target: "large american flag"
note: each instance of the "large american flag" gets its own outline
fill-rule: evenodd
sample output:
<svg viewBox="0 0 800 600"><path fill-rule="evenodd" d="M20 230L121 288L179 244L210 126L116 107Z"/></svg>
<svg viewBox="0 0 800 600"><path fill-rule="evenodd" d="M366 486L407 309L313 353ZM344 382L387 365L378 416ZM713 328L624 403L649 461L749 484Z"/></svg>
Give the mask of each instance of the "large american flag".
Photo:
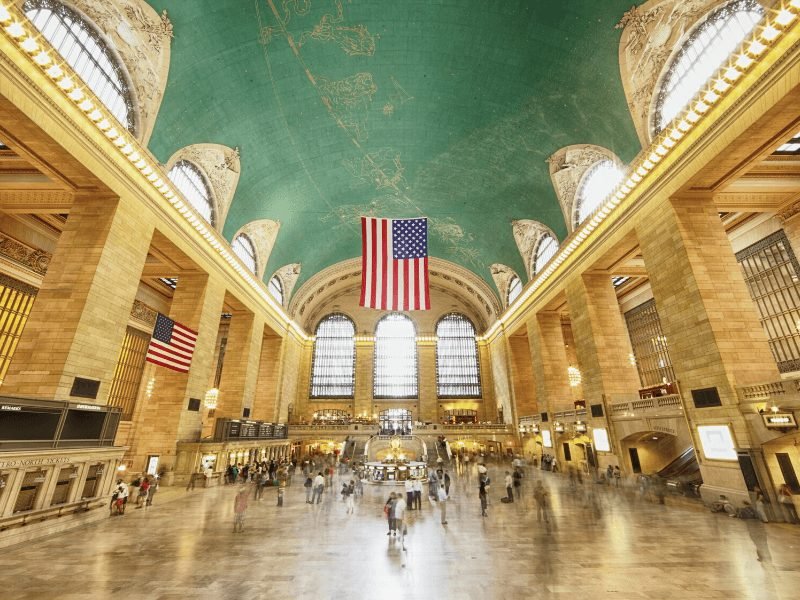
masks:
<svg viewBox="0 0 800 600"><path fill-rule="evenodd" d="M146 360L153 363L176 371L185 373L189 371L198 333L190 329L162 314L158 313L155 326L147 352Z"/></svg>
<svg viewBox="0 0 800 600"><path fill-rule="evenodd" d="M362 284L360 306L382 310L430 310L427 237L427 218L407 219L393 219L362 217Z"/></svg>

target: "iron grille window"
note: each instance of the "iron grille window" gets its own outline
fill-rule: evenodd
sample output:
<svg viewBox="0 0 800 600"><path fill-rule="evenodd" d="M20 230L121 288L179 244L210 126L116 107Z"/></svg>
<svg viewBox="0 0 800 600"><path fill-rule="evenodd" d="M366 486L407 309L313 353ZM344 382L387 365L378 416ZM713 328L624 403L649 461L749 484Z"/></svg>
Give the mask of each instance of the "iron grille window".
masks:
<svg viewBox="0 0 800 600"><path fill-rule="evenodd" d="M70 492L77 476L77 467L66 467L61 469L60 469L57 480L50 503L51 506L65 503L68 501Z"/></svg>
<svg viewBox="0 0 800 600"><path fill-rule="evenodd" d="M450 314L443 317L437 325L436 332L437 337L436 356L437 392L439 397L448 397L473 398L480 397L481 393L478 356L474 325L465 316L458 314Z"/></svg>
<svg viewBox="0 0 800 600"><path fill-rule="evenodd" d="M786 143L778 147L774 154L779 155L793 155L800 154L800 133L798 133Z"/></svg>
<svg viewBox="0 0 800 600"><path fill-rule="evenodd" d="M7 372L31 310L37 292L36 288L15 280L6 276L0 275L0 384L2 384Z"/></svg>
<svg viewBox="0 0 800 600"><path fill-rule="evenodd" d="M99 480L103 473L103 463L99 463L90 466L86 477L81 495L81 499L88 498L92 498L97 496Z"/></svg>
<svg viewBox="0 0 800 600"><path fill-rule="evenodd" d="M108 403L112 406L116 406L122 409L121 420L131 420L141 382L150 336L145 333L128 326L117 362L110 390Z"/></svg>
<svg viewBox="0 0 800 600"><path fill-rule="evenodd" d="M415 326L410 318L402 314L392 313L382 318L378 323L375 336L374 383L373 393L375 398L418 398L418 371Z"/></svg>
<svg viewBox="0 0 800 600"><path fill-rule="evenodd" d="M119 122L128 130L135 133L135 125L132 95L126 81L123 69L95 28L77 13L56 0L28 0L24 6L25 15Z"/></svg>
<svg viewBox="0 0 800 600"><path fill-rule="evenodd" d="M651 299L625 313L625 319L642 387L646 387L665 382L671 382L675 381L674 371L668 351L667 339L663 332L654 300Z"/></svg>
<svg viewBox="0 0 800 600"><path fill-rule="evenodd" d="M250 238L244 234L239 234L232 243L232 248L234 252L240 259L246 268L248 268L253 274L257 274L257 264L255 248Z"/></svg>
<svg viewBox="0 0 800 600"><path fill-rule="evenodd" d="M599 208L614 189L622 180L624 173L612 160L604 159L596 163L585 172L576 196L574 215L574 227L576 228Z"/></svg>
<svg viewBox="0 0 800 600"><path fill-rule="evenodd" d="M744 249L735 255L743 270L745 281L759 313L761 323L767 335L769 344L780 371L785 373L800 370L800 266L783 230L779 231Z"/></svg>
<svg viewBox="0 0 800 600"><path fill-rule="evenodd" d="M210 188L201 170L191 162L184 160L180 160L168 171L168 177L194 209L211 225L215 227L215 217Z"/></svg>
<svg viewBox="0 0 800 600"><path fill-rule="evenodd" d="M178 280L177 278L159 278L159 282L160 281L166 286L174 290L176 289Z"/></svg>
<svg viewBox="0 0 800 600"><path fill-rule="evenodd" d="M510 279L507 295L507 305L511 305L521 293L523 287L520 278L515 275Z"/></svg>
<svg viewBox="0 0 800 600"><path fill-rule="evenodd" d="M268 286L268 290L278 304L283 305L283 287L280 278L274 275L270 280Z"/></svg>
<svg viewBox="0 0 800 600"><path fill-rule="evenodd" d="M532 273L532 277L535 277L546 265L555 254L558 249L558 242L551 234L545 234L540 239L535 252Z"/></svg>
<svg viewBox="0 0 800 600"><path fill-rule="evenodd" d="M763 9L756 0L736 0L712 12L692 33L672 60L668 68L656 102L653 125L654 133L658 134L684 109L696 94L742 42L762 17Z"/></svg>
<svg viewBox="0 0 800 600"><path fill-rule="evenodd" d="M36 504L36 501L46 478L46 472L43 470L38 470L25 473L15 503L13 511L15 513L33 510Z"/></svg>
<svg viewBox="0 0 800 600"><path fill-rule="evenodd" d="M331 314L322 319L317 327L312 360L312 372L310 396L314 398L350 398L354 397L355 371L355 324L344 314Z"/></svg>

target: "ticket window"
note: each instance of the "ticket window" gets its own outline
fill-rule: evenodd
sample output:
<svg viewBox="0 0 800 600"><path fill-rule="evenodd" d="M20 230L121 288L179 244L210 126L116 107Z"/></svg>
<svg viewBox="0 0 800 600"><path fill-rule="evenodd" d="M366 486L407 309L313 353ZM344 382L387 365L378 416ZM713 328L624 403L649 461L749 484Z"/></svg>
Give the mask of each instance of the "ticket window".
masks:
<svg viewBox="0 0 800 600"><path fill-rule="evenodd" d="M81 499L93 498L98 496L98 491L102 474L104 472L102 463L91 465L88 470L86 479L84 483L83 490L81 494Z"/></svg>
<svg viewBox="0 0 800 600"><path fill-rule="evenodd" d="M33 510L37 500L43 488L47 473L43 470L25 472L21 485L14 507L13 513L15 513Z"/></svg>
<svg viewBox="0 0 800 600"><path fill-rule="evenodd" d="M56 505L63 504L67 502L73 485L77 477L77 467L65 467L60 469L50 505Z"/></svg>

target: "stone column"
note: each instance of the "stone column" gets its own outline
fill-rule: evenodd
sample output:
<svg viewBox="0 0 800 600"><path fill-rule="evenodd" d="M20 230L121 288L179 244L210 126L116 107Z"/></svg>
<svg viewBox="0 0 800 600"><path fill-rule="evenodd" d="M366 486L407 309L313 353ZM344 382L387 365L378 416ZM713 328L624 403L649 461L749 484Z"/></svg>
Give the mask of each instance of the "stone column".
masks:
<svg viewBox="0 0 800 600"><path fill-rule="evenodd" d="M563 339L560 313L543 311L527 322L528 338L533 366L533 373L539 412L553 412L573 408L568 376L568 362Z"/></svg>
<svg viewBox="0 0 800 600"><path fill-rule="evenodd" d="M419 394L417 402L418 410L414 411L410 406L405 407L416 413L411 415L413 420L428 421L435 423L441 422L441 416L439 408L436 374L436 342L428 340L417 341L418 365L418 388Z"/></svg>
<svg viewBox="0 0 800 600"><path fill-rule="evenodd" d="M375 346L374 341L368 341L361 339L356 341L355 346L356 359L355 374L354 416L365 414L367 418L371 418L375 410L373 406L373 370L374 350Z"/></svg>
<svg viewBox="0 0 800 600"><path fill-rule="evenodd" d="M637 233L663 329L668 341L675 372L681 386L687 419L697 441L697 424L731 425L737 448L748 448L754 443L739 407L736 386L780 380L779 374L754 306L715 207L711 199L696 199L666 201L656 217L644 218L637 227ZM704 481L704 496L715 500L720 491L746 498L743 478L736 461L705 460L701 449L697 448ZM716 388L722 405L715 408L696 408L692 399L692 389Z"/></svg>
<svg viewBox="0 0 800 600"><path fill-rule="evenodd" d="M151 396L144 396L142 409L134 423L133 444L128 454L135 471L144 469L147 454L160 455L160 465L169 468L174 467L176 441L192 440L198 437L201 430L201 412L188 410L188 398L203 399L214 368L213 356L225 291L224 287L204 273L181 274L171 305L169 317L198 332L196 345L189 373L178 373L159 366L155 371Z"/></svg>
<svg viewBox="0 0 800 600"><path fill-rule="evenodd" d="M215 414L215 418L241 418L245 407L251 408L251 418L255 418L252 410L256 388L264 329L264 320L247 310L233 311L229 329L220 385L219 401Z"/></svg>
<svg viewBox="0 0 800 600"><path fill-rule="evenodd" d="M81 398L83 402L106 403L117 360L153 233L153 226L133 201L81 197L75 201L24 330L3 386L3 394L49 399L67 400L76 376L101 381L96 400Z"/></svg>
<svg viewBox="0 0 800 600"><path fill-rule="evenodd" d="M276 420L277 399L279 383L280 360L283 339L274 335L265 335L262 340L256 388L251 415L254 419L272 422Z"/></svg>
<svg viewBox="0 0 800 600"><path fill-rule="evenodd" d="M530 343L527 336L511 336L507 338L509 354L511 358L510 363L511 380L513 385L514 408L515 414L509 416L511 420L507 422L514 423L519 417L533 415L538 411L537 398L537 388L534 377Z"/></svg>

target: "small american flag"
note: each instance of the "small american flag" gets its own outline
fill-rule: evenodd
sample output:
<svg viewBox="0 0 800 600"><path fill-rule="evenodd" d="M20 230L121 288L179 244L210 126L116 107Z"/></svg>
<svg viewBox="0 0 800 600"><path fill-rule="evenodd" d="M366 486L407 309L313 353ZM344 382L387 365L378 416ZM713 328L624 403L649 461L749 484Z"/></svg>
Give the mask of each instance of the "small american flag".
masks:
<svg viewBox="0 0 800 600"><path fill-rule="evenodd" d="M162 314L158 313L155 326L146 356L146 361L180 372L185 373L189 371L196 342L197 333Z"/></svg>
<svg viewBox="0 0 800 600"><path fill-rule="evenodd" d="M428 267L427 218L407 219L391 219L362 217L362 284L360 306L382 310L430 310L430 303Z"/></svg>

